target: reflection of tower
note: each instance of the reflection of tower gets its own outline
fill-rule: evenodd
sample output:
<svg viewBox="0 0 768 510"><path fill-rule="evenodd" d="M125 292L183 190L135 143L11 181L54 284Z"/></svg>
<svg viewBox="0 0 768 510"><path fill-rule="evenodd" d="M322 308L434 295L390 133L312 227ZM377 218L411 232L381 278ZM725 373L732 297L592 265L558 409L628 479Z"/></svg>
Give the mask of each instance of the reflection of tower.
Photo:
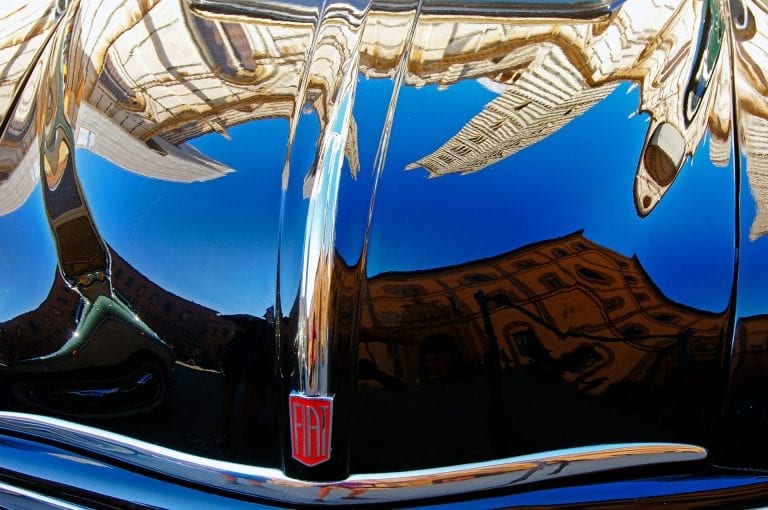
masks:
<svg viewBox="0 0 768 510"><path fill-rule="evenodd" d="M438 150L406 168L425 167L433 176L459 172L470 173L481 169L545 138L559 129L608 95L615 88L613 84L593 87L588 84L577 69L571 64L562 49L551 43L545 43L518 49L518 67L528 67L512 75L500 96L492 101L474 118Z"/></svg>
<svg viewBox="0 0 768 510"><path fill-rule="evenodd" d="M460 79L481 78L493 84L490 88L502 92L462 129L434 152L411 164L406 168L424 167L433 175L474 172L498 161L550 135L605 97L619 82L627 80L639 85L641 98L640 111L648 112L652 120L646 139L646 148L665 160L660 182L655 179L659 169L646 168L646 158L640 158L636 179L635 199L638 213L644 216L654 208L672 184L687 157L694 153L708 127L717 139L712 149L712 162L723 167L728 161L728 135L730 128L730 78L727 57L720 55L724 20L718 1L692 2L629 0L608 19L593 23L562 25L555 24L471 23L456 28L451 44L445 47L433 43L431 27L437 34L446 33L427 17L420 22L421 31L416 34L416 61L410 65L419 74L409 77L412 83L448 85ZM654 145L660 124L668 139L675 132L674 153L662 154L664 147ZM460 58L462 51L471 48L478 56L470 63Z"/></svg>

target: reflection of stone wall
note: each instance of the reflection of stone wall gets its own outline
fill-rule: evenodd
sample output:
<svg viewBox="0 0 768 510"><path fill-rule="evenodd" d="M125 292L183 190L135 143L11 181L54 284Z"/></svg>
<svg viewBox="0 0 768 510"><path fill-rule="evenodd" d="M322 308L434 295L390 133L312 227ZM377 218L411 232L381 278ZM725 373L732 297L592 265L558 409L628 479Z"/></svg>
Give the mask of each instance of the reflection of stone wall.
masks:
<svg viewBox="0 0 768 510"><path fill-rule="evenodd" d="M418 84L437 83L444 86L462 79L483 77L499 95L461 129L433 152L410 164L407 168L423 167L433 175L478 171L549 136L602 100L620 81L629 80L640 86L640 111L648 112L655 123L669 123L681 134L682 155L692 155L708 129L713 137L712 162L723 167L729 162L730 102L730 76L727 54L719 59L699 113L691 122L685 121L686 83L691 79L702 15L702 2L671 0L628 0L610 19L587 23L522 23L518 20L487 20L469 19L460 24L444 17L433 20L428 17L421 19L415 38L410 80ZM657 183L640 163L637 178L641 183L642 209L646 215L661 199L671 183Z"/></svg>
<svg viewBox="0 0 768 510"><path fill-rule="evenodd" d="M483 318L475 293L482 291L486 297L495 334L499 342L502 369L534 364L549 365L563 379L592 394L599 394L620 383L658 386L667 383L675 370L689 362L717 361L724 317L677 304L666 298L649 278L636 258L624 257L575 233L564 237L542 242L491 258L451 267L407 273L385 273L369 279L360 356L373 359L381 371L412 382L421 378L420 351L423 339L436 336L453 339L462 356L477 371L488 364L489 340L483 329Z"/></svg>
<svg viewBox="0 0 768 510"><path fill-rule="evenodd" d="M114 287L122 299L127 301L134 313L172 347L179 361L205 368L216 368L225 343L230 340L234 331L232 323L218 316L215 311L180 297L151 282L117 254L112 251L112 281ZM53 352L69 339L76 326L74 319L81 297L57 275L54 285L45 301L37 309L0 324L0 362L9 359L21 359Z"/></svg>

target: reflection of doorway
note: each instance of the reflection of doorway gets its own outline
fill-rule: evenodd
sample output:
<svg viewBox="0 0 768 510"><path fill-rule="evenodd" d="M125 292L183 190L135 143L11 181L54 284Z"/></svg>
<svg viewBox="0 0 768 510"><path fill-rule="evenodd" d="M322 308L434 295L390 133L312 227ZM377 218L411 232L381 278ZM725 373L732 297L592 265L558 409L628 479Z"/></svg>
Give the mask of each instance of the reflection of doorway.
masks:
<svg viewBox="0 0 768 510"><path fill-rule="evenodd" d="M421 342L419 349L419 375L422 383L437 382L455 380L463 375L466 362L460 351L457 340L453 336L446 334L435 334L427 337Z"/></svg>
<svg viewBox="0 0 768 510"><path fill-rule="evenodd" d="M529 323L525 322L515 322L506 326L504 333L504 340L509 353L511 354L513 367L526 364L525 357L529 360L535 360L536 354L541 348L539 344L537 335Z"/></svg>

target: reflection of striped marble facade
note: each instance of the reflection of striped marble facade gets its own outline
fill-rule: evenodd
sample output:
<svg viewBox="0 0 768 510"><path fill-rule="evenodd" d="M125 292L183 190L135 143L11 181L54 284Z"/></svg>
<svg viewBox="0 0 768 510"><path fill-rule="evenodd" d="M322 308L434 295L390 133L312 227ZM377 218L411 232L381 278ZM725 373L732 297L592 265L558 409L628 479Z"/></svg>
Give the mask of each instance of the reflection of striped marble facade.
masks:
<svg viewBox="0 0 768 510"><path fill-rule="evenodd" d="M570 63L561 49L552 43L542 43L521 48L518 66L524 69L511 78L512 84L504 86L502 93L488 105L447 142L433 153L408 166L409 169L420 167L426 168L432 175L442 175L452 173L468 173L480 170L541 140L558 130L608 95L614 88L614 84L591 87Z"/></svg>
<svg viewBox="0 0 768 510"><path fill-rule="evenodd" d="M524 26L505 27L497 45L511 48L506 58L515 71L486 76L505 85L495 88L501 95L491 102L459 132L434 152L412 164L408 168L423 167L433 174L465 173L477 171L544 138L556 131L605 97L620 80L631 80L639 83L641 98L640 110L648 111L657 122L668 122L678 127L685 139L685 153L692 154L709 125L707 115L703 115L689 127L684 126L682 110L684 89L678 85L687 81L694 55L690 48L690 35L700 14L693 3L672 0L638 1L628 0L606 26L599 23L567 26L532 27ZM728 161L720 145L714 152L715 164L724 165ZM730 104L718 105L713 115L727 118L730 113ZM465 47L482 48L482 42L466 38ZM658 190L657 201L665 190ZM666 46L658 44L663 37ZM718 123L728 125L727 119Z"/></svg>
<svg viewBox="0 0 768 510"><path fill-rule="evenodd" d="M413 11L369 11L359 29L350 21L355 11L348 5L344 15L329 16L315 32L309 15L292 19L261 19L191 10L186 2L159 0L126 4L116 11L109 1L82 2L82 18L91 21L74 29L84 85L83 96L100 115L99 126L83 127L90 133L119 128L137 139L148 160L159 139L176 145L207 132L226 133L227 127L254 119L291 117L311 38L316 37L315 62L309 72L308 91L323 126L333 101L331 97L351 48L359 48L359 70L370 77L391 76L406 47ZM698 23L702 3L691 0L627 0L614 15L567 25L557 22L462 14L423 13L415 29L404 83L415 86L436 84L444 87L463 79L479 79L501 94L443 145L410 166L423 166L434 174L476 171L542 139L602 99L619 81L632 80L639 84L641 99L640 110L648 111L657 122L669 122L682 132L687 155L697 147L709 127L712 131L711 157L717 165L727 164L730 104L725 93L712 93L702 111L712 110L685 127L682 118L682 83L690 72L692 54L690 37ZM0 65L6 56L6 75L16 77L51 22L30 25L31 14L48 12L50 2L37 0L0 19ZM765 64L765 12L759 3L747 0L761 30L747 43L750 56ZM183 154L178 164L127 168L138 173L171 180L185 180L183 160L195 157ZM23 203L34 182L10 191L0 179L0 215ZM215 178L229 171L215 162L200 161L188 178L194 181ZM730 86L722 61L710 89ZM25 154L0 156L7 175ZM9 94L15 82L10 78L0 82L0 104ZM757 174L752 188L760 203L766 193ZM768 230L768 220L757 220L754 235ZM658 186L648 190L657 202L667 189ZM104 149L104 157L122 165L123 158ZM747 146L745 150L754 160L764 154ZM21 150L2 141L3 150ZM349 151L356 147L356 140L350 140ZM740 79L750 84L751 75Z"/></svg>

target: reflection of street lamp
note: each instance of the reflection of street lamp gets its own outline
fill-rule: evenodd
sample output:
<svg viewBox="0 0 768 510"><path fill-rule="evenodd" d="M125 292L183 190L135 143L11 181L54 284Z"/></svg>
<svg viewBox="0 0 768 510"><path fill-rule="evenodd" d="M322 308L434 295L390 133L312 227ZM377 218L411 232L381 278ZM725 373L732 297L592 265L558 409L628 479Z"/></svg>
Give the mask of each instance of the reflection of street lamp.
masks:
<svg viewBox="0 0 768 510"><path fill-rule="evenodd" d="M487 354L482 354L486 361L489 378L490 387L489 420L491 433L494 446L499 452L506 449L503 440L503 412L502 403L503 393L498 340L493 327L487 303L487 297L484 291L480 290L472 294L479 306L483 320L484 329L489 345Z"/></svg>

